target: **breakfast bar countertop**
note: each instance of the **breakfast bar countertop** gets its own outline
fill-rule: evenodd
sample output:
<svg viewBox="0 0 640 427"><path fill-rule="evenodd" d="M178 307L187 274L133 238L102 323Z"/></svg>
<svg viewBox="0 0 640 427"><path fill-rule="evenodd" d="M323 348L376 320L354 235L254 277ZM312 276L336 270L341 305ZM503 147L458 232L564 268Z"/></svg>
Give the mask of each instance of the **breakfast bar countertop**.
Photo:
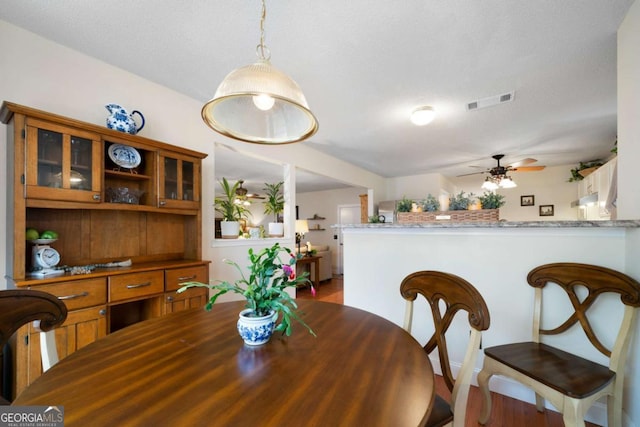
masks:
<svg viewBox="0 0 640 427"><path fill-rule="evenodd" d="M440 222L408 223L373 223L351 224L335 224L330 227L335 228L349 228L390 229L423 228L429 229L432 228L534 228L636 228L640 227L640 220L633 220L577 221L503 221L483 222L479 221L459 222L452 222L444 220Z"/></svg>

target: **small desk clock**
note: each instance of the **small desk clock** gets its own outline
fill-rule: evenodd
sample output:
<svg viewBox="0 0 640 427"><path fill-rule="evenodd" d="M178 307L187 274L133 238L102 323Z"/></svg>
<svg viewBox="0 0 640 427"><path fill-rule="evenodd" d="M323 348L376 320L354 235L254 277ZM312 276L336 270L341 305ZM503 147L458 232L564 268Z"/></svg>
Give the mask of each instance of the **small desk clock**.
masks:
<svg viewBox="0 0 640 427"><path fill-rule="evenodd" d="M32 253L32 266L34 270L31 275L44 277L59 274L63 274L65 270L58 270L54 268L58 265L61 259L59 252L48 245L57 239L38 239L31 241L34 245Z"/></svg>

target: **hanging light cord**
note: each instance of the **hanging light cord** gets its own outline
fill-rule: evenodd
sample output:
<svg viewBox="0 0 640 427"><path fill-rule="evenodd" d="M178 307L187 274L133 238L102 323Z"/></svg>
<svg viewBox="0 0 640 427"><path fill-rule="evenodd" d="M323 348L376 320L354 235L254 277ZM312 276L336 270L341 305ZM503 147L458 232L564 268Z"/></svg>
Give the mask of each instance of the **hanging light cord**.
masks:
<svg viewBox="0 0 640 427"><path fill-rule="evenodd" d="M256 47L256 51L259 58L263 61L269 61L271 56L270 50L269 50L264 41L265 37L264 25L266 18L266 9L265 0L262 0L262 10L260 22L260 44Z"/></svg>

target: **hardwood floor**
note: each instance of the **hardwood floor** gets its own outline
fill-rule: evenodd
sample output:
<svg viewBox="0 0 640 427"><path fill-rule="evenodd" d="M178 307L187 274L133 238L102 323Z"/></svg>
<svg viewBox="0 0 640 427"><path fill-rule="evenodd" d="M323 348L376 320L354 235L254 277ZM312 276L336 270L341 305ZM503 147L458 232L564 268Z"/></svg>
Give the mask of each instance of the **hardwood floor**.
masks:
<svg viewBox="0 0 640 427"><path fill-rule="evenodd" d="M522 401L498 394L492 392L492 411L490 419L486 426L491 427L563 427L562 415L554 411L546 410L542 413L537 412L534 405ZM335 277L331 280L322 282L317 290L315 299L322 301L343 304L343 277ZM477 420L481 410L482 401L478 387L472 386L469 397L465 427L479 427ZM450 394L441 376L436 376L436 392L446 399L450 399ZM314 299L308 287L297 291L297 298L306 299ZM586 422L586 427L596 427L598 425Z"/></svg>
<svg viewBox="0 0 640 427"><path fill-rule="evenodd" d="M343 281L342 276L335 276L332 279L321 282L319 287L316 291L316 295L315 299L320 301L329 302L340 304L343 304ZM314 299L314 298L309 287L297 289L297 298L304 299Z"/></svg>

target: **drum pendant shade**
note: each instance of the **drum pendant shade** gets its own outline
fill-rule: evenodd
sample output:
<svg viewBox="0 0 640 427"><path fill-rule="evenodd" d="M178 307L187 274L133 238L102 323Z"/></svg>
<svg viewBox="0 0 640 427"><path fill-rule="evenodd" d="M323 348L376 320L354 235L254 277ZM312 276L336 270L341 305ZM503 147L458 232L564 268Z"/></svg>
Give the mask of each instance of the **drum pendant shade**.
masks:
<svg viewBox="0 0 640 427"><path fill-rule="evenodd" d="M219 86L213 98L205 104L202 110L203 120L215 131L232 138L252 143L271 144L283 144L301 141L313 135L318 129L316 118L310 110L304 95L295 81L271 65L268 60L261 60L255 63L237 69L228 74ZM273 107L258 108L256 96L265 95L273 99Z"/></svg>

